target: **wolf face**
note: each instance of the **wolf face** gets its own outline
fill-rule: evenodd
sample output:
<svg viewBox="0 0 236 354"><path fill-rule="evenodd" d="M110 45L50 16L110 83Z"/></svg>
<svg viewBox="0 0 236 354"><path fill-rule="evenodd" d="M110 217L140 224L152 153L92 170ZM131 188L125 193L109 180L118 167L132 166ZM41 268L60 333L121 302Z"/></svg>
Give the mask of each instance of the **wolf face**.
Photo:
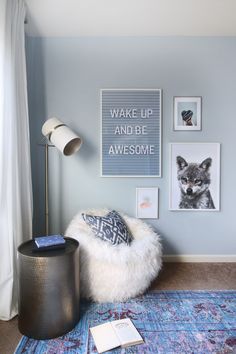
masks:
<svg viewBox="0 0 236 354"><path fill-rule="evenodd" d="M188 163L182 156L177 156L176 160L177 164L178 171L177 176L181 193L181 200L179 206L180 208L209 209L215 208L211 196L209 189L210 181L211 183L209 169L212 163L212 159L210 158L205 159L201 164L193 163Z"/></svg>

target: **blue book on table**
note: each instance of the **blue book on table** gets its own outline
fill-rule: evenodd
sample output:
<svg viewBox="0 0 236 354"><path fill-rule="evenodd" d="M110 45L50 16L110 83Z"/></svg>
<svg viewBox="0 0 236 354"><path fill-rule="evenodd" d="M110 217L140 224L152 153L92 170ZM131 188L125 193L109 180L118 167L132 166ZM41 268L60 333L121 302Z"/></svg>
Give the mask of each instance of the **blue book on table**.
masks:
<svg viewBox="0 0 236 354"><path fill-rule="evenodd" d="M52 235L48 236L45 236L37 237L34 239L35 243L36 244L38 248L42 248L54 246L60 245L64 245L65 243L65 239L60 235Z"/></svg>

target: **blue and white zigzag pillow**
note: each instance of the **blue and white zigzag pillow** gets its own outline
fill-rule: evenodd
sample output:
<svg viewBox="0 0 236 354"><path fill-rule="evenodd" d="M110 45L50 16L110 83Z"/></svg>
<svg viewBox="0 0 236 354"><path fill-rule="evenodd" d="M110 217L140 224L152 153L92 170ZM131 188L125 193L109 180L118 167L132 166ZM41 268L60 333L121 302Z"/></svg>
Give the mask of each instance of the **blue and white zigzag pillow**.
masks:
<svg viewBox="0 0 236 354"><path fill-rule="evenodd" d="M124 243L128 245L132 242L133 237L126 224L122 217L114 210L110 212L105 216L99 216L89 215L82 213L82 216L84 220L91 228L96 236L105 241L107 241L114 245Z"/></svg>

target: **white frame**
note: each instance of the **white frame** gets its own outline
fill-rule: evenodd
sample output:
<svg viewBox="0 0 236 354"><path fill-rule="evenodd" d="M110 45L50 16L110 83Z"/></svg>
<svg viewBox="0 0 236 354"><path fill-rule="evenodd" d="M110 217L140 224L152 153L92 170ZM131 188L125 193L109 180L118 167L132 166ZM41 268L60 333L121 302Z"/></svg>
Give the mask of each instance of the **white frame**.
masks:
<svg viewBox="0 0 236 354"><path fill-rule="evenodd" d="M178 142L176 143L170 143L169 158L169 164L170 168L169 169L170 173L169 182L169 210L173 211L204 212L213 212L220 211L220 178L221 178L220 174L221 154L221 145L220 143L210 142L212 143L200 142L195 143L190 142L182 143ZM172 149L173 145L206 145L204 146L211 145L216 145L217 161L216 175L217 183L217 190L218 200L217 205L214 200L215 208L216 209L190 209L172 208ZM191 162L195 162L193 161L188 161Z"/></svg>
<svg viewBox="0 0 236 354"><path fill-rule="evenodd" d="M173 129L176 131L199 131L201 130L202 110L202 97L200 96L174 96L173 101L173 119L174 125ZM179 125L178 122L178 107L179 103L196 103L197 105L197 112L196 117L197 121L197 125L191 126Z"/></svg>
<svg viewBox="0 0 236 354"><path fill-rule="evenodd" d="M136 218L145 219L158 219L159 217L159 189L156 187L137 187L136 190ZM139 204L141 197L145 192L146 191L151 191L153 194L153 200L154 204L152 208L154 210L150 210L150 214L146 213L142 214L142 212L140 208L139 209Z"/></svg>
<svg viewBox="0 0 236 354"><path fill-rule="evenodd" d="M134 88L136 89L128 88L104 88L100 89L100 177L111 178L134 178L139 177L144 178L142 177L149 178L161 178L162 176L162 89L144 88ZM151 175L153 176L145 175L103 175L102 170L103 157L102 154L102 92L105 91L115 91L113 90L120 91L159 91L160 93L160 148L159 159L160 163L159 170L159 175Z"/></svg>

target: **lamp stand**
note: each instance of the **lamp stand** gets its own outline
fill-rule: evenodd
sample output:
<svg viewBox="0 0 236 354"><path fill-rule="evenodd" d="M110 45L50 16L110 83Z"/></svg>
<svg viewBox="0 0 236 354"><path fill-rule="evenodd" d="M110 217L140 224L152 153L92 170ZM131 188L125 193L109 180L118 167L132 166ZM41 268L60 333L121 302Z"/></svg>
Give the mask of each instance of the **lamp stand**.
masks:
<svg viewBox="0 0 236 354"><path fill-rule="evenodd" d="M45 147L45 234L48 235L49 233L49 209L48 192L48 150L49 146L46 142Z"/></svg>
<svg viewBox="0 0 236 354"><path fill-rule="evenodd" d="M65 124L55 117L52 117L45 122L42 127L42 133L48 142L49 141L53 145L46 143L42 144L38 144L45 146L45 234L48 235L49 233L49 178L48 173L49 167L49 163L48 159L49 159L48 153L51 146L55 147L62 152L64 156L69 156L73 154L78 151L82 143L82 139L77 135Z"/></svg>

